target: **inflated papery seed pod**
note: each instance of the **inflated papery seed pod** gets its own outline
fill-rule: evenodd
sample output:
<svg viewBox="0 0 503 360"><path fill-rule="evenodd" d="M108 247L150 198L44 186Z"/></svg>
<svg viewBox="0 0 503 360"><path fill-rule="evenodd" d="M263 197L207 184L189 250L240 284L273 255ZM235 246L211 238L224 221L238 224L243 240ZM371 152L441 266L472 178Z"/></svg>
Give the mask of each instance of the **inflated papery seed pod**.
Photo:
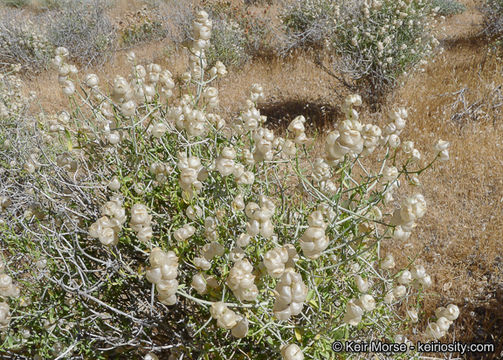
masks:
<svg viewBox="0 0 503 360"><path fill-rule="evenodd" d="M253 133L253 137L255 144L253 155L253 157L256 162L267 161L271 161L273 158L273 147L274 135L273 131L265 128L260 127Z"/></svg>
<svg viewBox="0 0 503 360"><path fill-rule="evenodd" d="M222 328L229 330L236 326L240 320L240 318L235 312L230 309L222 302L214 302L210 308L211 317L217 320L217 325Z"/></svg>
<svg viewBox="0 0 503 360"><path fill-rule="evenodd" d="M249 326L249 323L246 317L240 317L240 320L238 320L236 325L231 329L231 333L234 337L239 338L243 338L247 335Z"/></svg>
<svg viewBox="0 0 503 360"><path fill-rule="evenodd" d="M444 317L451 321L452 321L456 320L459 316L460 312L458 306L457 306L453 304L450 304L446 307L440 307L436 309L435 314L437 318Z"/></svg>
<svg viewBox="0 0 503 360"><path fill-rule="evenodd" d="M254 301L258 295L258 288L254 283L255 275L252 275L253 267L247 259L243 259L236 262L233 267L230 271L226 282L229 287L232 291L235 296L241 301Z"/></svg>
<svg viewBox="0 0 503 360"><path fill-rule="evenodd" d="M202 295L206 294L209 288L216 289L220 286L219 285L218 282L214 276L205 274L201 272L194 275L192 279L191 285L198 294Z"/></svg>
<svg viewBox="0 0 503 360"><path fill-rule="evenodd" d="M292 268L287 268L276 285L275 292L276 295L273 310L275 317L281 320L287 320L292 316L300 314L307 296L308 290L307 286L303 283L301 275L295 272Z"/></svg>
<svg viewBox="0 0 503 360"><path fill-rule="evenodd" d="M404 199L401 204L401 208L395 211L391 220L391 224L401 226L401 229L406 232L410 232L416 225L416 220L420 219L426 212L426 202L422 194L416 194L412 196Z"/></svg>
<svg viewBox="0 0 503 360"><path fill-rule="evenodd" d="M5 302L0 302L0 330L6 329L10 322L10 310L9 305Z"/></svg>
<svg viewBox="0 0 503 360"><path fill-rule="evenodd" d="M248 331L248 320L244 317L236 313L232 310L227 307L223 302L216 302L211 305L210 310L211 317L217 320L217 326L227 330L231 330L232 335L237 338L241 338L245 337Z"/></svg>
<svg viewBox="0 0 503 360"><path fill-rule="evenodd" d="M328 238L325 233L326 225L323 219L323 214L319 211L315 211L309 215L308 220L308 224L309 226L302 236L300 240L300 245L303 251L304 255L310 259L317 259L328 246L329 242Z"/></svg>
<svg viewBox="0 0 503 360"><path fill-rule="evenodd" d="M125 210L122 206L122 202L118 199L114 199L104 204L101 209L101 215L104 215L88 228L89 236L93 238L98 238L102 244L108 246L117 244L119 239L118 235L122 228L122 227L126 220Z"/></svg>
<svg viewBox="0 0 503 360"><path fill-rule="evenodd" d="M5 274L0 274L0 297L18 297L20 292L18 287L14 284L12 279L10 275L3 273Z"/></svg>
<svg viewBox="0 0 503 360"><path fill-rule="evenodd" d="M357 106L358 102L347 101L345 106L346 120L340 123L337 130L330 132L326 141L326 158L329 163L334 165L340 162L346 154L351 155L356 155L361 153L364 148L364 137L362 136L363 126L358 120L358 112L352 106Z"/></svg>
<svg viewBox="0 0 503 360"><path fill-rule="evenodd" d="M284 272L286 268L290 267L292 268L295 266L294 262L298 259L298 255L293 245L289 244L282 247L278 247L268 251L264 256L264 266L266 267L268 274L275 278L280 278Z"/></svg>
<svg viewBox="0 0 503 360"><path fill-rule="evenodd" d="M386 270L390 270L394 268L395 267L395 263L393 255L389 253L389 254L386 255L384 259L381 263L380 265L382 269Z"/></svg>
<svg viewBox="0 0 503 360"><path fill-rule="evenodd" d="M445 336L446 332L441 329L437 323L429 323L425 332L425 335L429 338L435 340L437 340Z"/></svg>
<svg viewBox="0 0 503 360"><path fill-rule="evenodd" d="M185 224L184 226L176 230L173 234L175 238L178 242L181 242L186 240L192 236L195 232L196 231L195 227L189 224Z"/></svg>
<svg viewBox="0 0 503 360"><path fill-rule="evenodd" d="M215 241L210 242L212 243L206 244L201 248L201 255L205 257L208 261L214 258L214 257L221 256L223 255L225 251L225 247L221 244Z"/></svg>
<svg viewBox="0 0 503 360"><path fill-rule="evenodd" d="M365 294L361 296L360 297L355 303L361 308L365 311L370 311L374 310L376 306L375 299L369 294Z"/></svg>
<svg viewBox="0 0 503 360"><path fill-rule="evenodd" d="M271 238L274 234L274 226L271 219L274 214L275 210L275 205L270 199L265 196L260 196L260 206L253 202L248 203L245 208L245 213L250 220L248 221L247 225L247 233L251 236L255 236L259 234L266 238Z"/></svg>
<svg viewBox="0 0 503 360"><path fill-rule="evenodd" d="M365 311L352 299L350 300L349 300L346 306L346 310L343 318L343 322L347 324L355 326L359 323L361 322L363 313Z"/></svg>
<svg viewBox="0 0 503 360"><path fill-rule="evenodd" d="M249 245L249 244L251 240L251 236L249 234L245 233L244 233L239 236L238 237L236 241L237 246L243 248Z"/></svg>
<svg viewBox="0 0 503 360"><path fill-rule="evenodd" d="M356 275L355 278L355 283L358 289L361 293L364 293L368 291L370 284L368 280L364 279L359 275Z"/></svg>
<svg viewBox="0 0 503 360"><path fill-rule="evenodd" d="M236 152L233 147L229 146L222 149L220 156L216 160L216 169L223 177L231 175L234 171L235 164L234 160L236 157Z"/></svg>
<svg viewBox="0 0 503 360"><path fill-rule="evenodd" d="M279 278L283 273L285 269L285 265L288 260L288 252L286 248L278 247L268 251L264 256L264 264L267 270L268 274L275 278Z"/></svg>
<svg viewBox="0 0 503 360"><path fill-rule="evenodd" d="M298 345L294 344L289 344L282 346L281 351L282 359L285 360L303 360L304 356L302 351Z"/></svg>
<svg viewBox="0 0 503 360"><path fill-rule="evenodd" d="M439 327L442 331L447 332L450 326L453 322L454 321L448 320L448 319L444 317L439 317L436 322Z"/></svg>
<svg viewBox="0 0 503 360"><path fill-rule="evenodd" d="M218 238L217 227L217 220L213 217L206 217L204 222L205 230L204 234L205 234L206 239L210 241L214 241Z"/></svg>
<svg viewBox="0 0 503 360"><path fill-rule="evenodd" d="M194 221L199 218L201 218L203 214L203 210L197 205L193 205L195 206L188 206L186 210L186 214L189 219L193 221Z"/></svg>
<svg viewBox="0 0 503 360"><path fill-rule="evenodd" d="M400 275L398 278L398 282L403 285L407 285L411 283L412 279L412 275L410 271L406 270L404 270Z"/></svg>
<svg viewBox="0 0 503 360"><path fill-rule="evenodd" d="M294 137L293 143L300 145L308 144L309 143L311 139L307 138L306 134L305 133L305 128L304 123L305 125L306 120L304 116L300 115L293 119L291 123L290 123L288 127L288 131L292 132Z"/></svg>
<svg viewBox="0 0 503 360"><path fill-rule="evenodd" d="M143 242L149 242L153 235L151 224L152 222L152 216L148 212L148 208L143 204L137 203L132 206L131 211L130 225L133 231L135 231L139 240Z"/></svg>
<svg viewBox="0 0 503 360"><path fill-rule="evenodd" d="M180 175L179 182L180 186L184 191L185 196L190 200L196 194L202 189L202 183L200 180L200 174L203 169L201 162L199 158L194 156L189 157L184 153L179 153L178 158L178 163L177 165L180 171Z"/></svg>
<svg viewBox="0 0 503 360"><path fill-rule="evenodd" d="M151 251L149 259L151 265L146 272L146 277L149 282L155 284L158 294L159 301L166 305L173 305L177 302L176 294L175 296L178 286L177 276L178 274L178 258L174 252L172 251L165 252L159 248L155 248Z"/></svg>

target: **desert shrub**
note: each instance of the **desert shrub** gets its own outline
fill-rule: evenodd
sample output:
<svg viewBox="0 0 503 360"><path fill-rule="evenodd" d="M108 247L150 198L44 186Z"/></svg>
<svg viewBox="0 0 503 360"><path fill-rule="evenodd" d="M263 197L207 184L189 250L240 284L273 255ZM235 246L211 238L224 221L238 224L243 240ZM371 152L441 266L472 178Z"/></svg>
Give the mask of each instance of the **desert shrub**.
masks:
<svg viewBox="0 0 503 360"><path fill-rule="evenodd" d="M127 14L120 22L120 26L119 30L121 43L126 46L130 46L141 42L154 40L166 36L164 26L156 14L145 7L133 14Z"/></svg>
<svg viewBox="0 0 503 360"><path fill-rule="evenodd" d="M433 7L439 9L435 12L439 15L444 16L448 16L462 13L466 10L466 6L458 1L456 0L435 0L431 3Z"/></svg>
<svg viewBox="0 0 503 360"><path fill-rule="evenodd" d="M52 14L52 19L48 31L48 37L54 46L64 46L70 50L73 58L82 64L87 65L94 63L102 63L109 58L115 45L116 37L116 33L115 28L106 14L107 1L102 0L80 0L63 2L62 8Z"/></svg>
<svg viewBox="0 0 503 360"><path fill-rule="evenodd" d="M18 8L24 7L30 4L30 0L2 0L2 2L4 5Z"/></svg>
<svg viewBox="0 0 503 360"><path fill-rule="evenodd" d="M368 1L351 0L340 2L321 0L312 0L308 1L296 1L285 7L281 17L288 37L281 53L286 54L291 50L300 47L314 47L318 49L315 55L319 64L327 51L332 58L336 73L344 76L334 75L354 91L358 91L368 100L374 103L396 84L400 76L420 62L431 53L437 42L431 34L431 24L434 12L431 3L423 0L403 1L376 0ZM323 64L324 69L333 73Z"/></svg>
<svg viewBox="0 0 503 360"><path fill-rule="evenodd" d="M303 116L293 119L284 138L264 127L266 119L256 107L264 96L261 86L254 85L241 115L230 120L220 116L218 91L212 83L228 73L220 61L210 68L205 55L210 47L211 22L205 12L196 14L188 69L176 84L172 73L156 64L144 65L130 52L131 76L114 78L108 91L94 73L78 77L70 69L68 49L57 48L55 60L63 93L70 98L67 110L57 115L33 119L22 112L30 101L7 90L20 83L11 73L1 78L0 140L3 163L0 189L3 230L8 236L0 238L1 247L7 249L9 279L1 283L20 282L20 295L11 288L9 303L0 307L0 322L5 326L0 351L31 357L44 356L83 358L138 357L150 352L149 357L173 355L191 358L229 358L239 354L253 358L314 359L330 358L332 341L376 339L408 343L402 332L413 326L423 339L442 339L460 312L455 305L440 308L426 327L417 328L424 292L433 282L423 266L412 259L394 259L381 248L390 238L405 242L426 212L426 201L420 193L418 177L437 161L447 161L449 143L439 140L426 161L411 141L399 138L408 118L405 108L390 112L386 128L360 122L357 109L362 103L359 95L348 96L343 106L346 119L327 135L323 156L313 158L313 140L308 137ZM22 331L29 325L34 331Z"/></svg>
<svg viewBox="0 0 503 360"><path fill-rule="evenodd" d="M25 70L32 70L36 71L45 68L52 56L54 48L47 38L44 24L38 19L25 21L25 19L21 20L19 14L15 14L11 12L0 14L0 66L14 64L21 64Z"/></svg>
<svg viewBox="0 0 503 360"><path fill-rule="evenodd" d="M495 40L499 44L501 44L501 39L503 32L503 1L499 0L487 0L484 4L482 9L484 14L484 33L489 37Z"/></svg>
<svg viewBox="0 0 503 360"><path fill-rule="evenodd" d="M191 25L194 18L195 3L191 0L170 0L160 1L158 0L151 4L150 4L159 16L164 26L167 36L176 46L180 46L191 39L192 30Z"/></svg>
<svg viewBox="0 0 503 360"><path fill-rule="evenodd" d="M401 1L374 0L367 2L361 2L357 7L350 11L345 10L337 25L337 30L331 40L331 48L338 57L336 61L336 69L347 75L358 89L368 98L375 101L396 85L399 77L429 56L438 42L431 34L431 26L433 11L431 3L423 0Z"/></svg>
<svg viewBox="0 0 503 360"><path fill-rule="evenodd" d="M310 46L316 46L320 47L324 46L324 41L332 36L336 28L336 23L340 16L340 3L328 0L307 0L309 1L296 0L286 5L281 15L281 19L286 31L287 37L281 53L287 53L291 50L296 48Z"/></svg>
<svg viewBox="0 0 503 360"><path fill-rule="evenodd" d="M253 58L274 55L277 51L278 45L274 44L273 30L266 18L261 17L265 14L256 14L251 12L245 7L234 6L229 2L216 2L207 4L206 8L212 20L212 31L211 46L207 52L207 59L212 66L216 61L221 61L229 66L239 66ZM189 1L184 1L173 3L168 1L155 4L155 9L160 15L162 23L165 24L165 33L177 46L185 44L193 40L191 27L195 5Z"/></svg>
<svg viewBox="0 0 503 360"><path fill-rule="evenodd" d="M238 66L243 64L249 59L249 55L247 51L246 44L247 44L245 34L239 23L227 17L212 17L213 24L212 29L211 45L206 54L209 65L213 65L220 60L229 66Z"/></svg>

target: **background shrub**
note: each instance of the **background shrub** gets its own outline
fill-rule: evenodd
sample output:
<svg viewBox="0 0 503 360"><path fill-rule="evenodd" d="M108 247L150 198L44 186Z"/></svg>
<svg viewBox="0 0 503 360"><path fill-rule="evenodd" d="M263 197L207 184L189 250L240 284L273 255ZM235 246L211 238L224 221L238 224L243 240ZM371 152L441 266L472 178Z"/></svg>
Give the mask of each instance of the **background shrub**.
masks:
<svg viewBox="0 0 503 360"><path fill-rule="evenodd" d="M356 2L347 6L341 12L341 17L337 24L337 30L331 40L330 46L337 58L335 60L335 68L348 76L354 84L366 98L374 102L396 85L399 77L430 55L433 49L439 42L431 35L432 7L430 2L422 0L402 1L375 0L368 2Z"/></svg>
<svg viewBox="0 0 503 360"><path fill-rule="evenodd" d="M484 5L482 9L484 14L484 31L486 35L492 38L500 39L503 32L503 0L487 0Z"/></svg>
<svg viewBox="0 0 503 360"><path fill-rule="evenodd" d="M65 47L71 51L72 55L79 63L87 65L94 63L102 63L109 58L113 49L116 44L116 30L106 14L107 2L103 0L78 0L78 1L66 1L59 10L51 14L52 19L48 31L48 37L51 43L58 47Z"/></svg>
<svg viewBox="0 0 503 360"><path fill-rule="evenodd" d="M131 46L141 42L154 40L162 38L166 35L166 31L156 12L151 9L144 7L144 8L132 14L127 14L119 23L120 41L123 46Z"/></svg>
<svg viewBox="0 0 503 360"><path fill-rule="evenodd" d="M21 64L24 69L37 71L46 67L53 54L53 46L48 39L45 30L45 23L39 18L29 19L27 22L26 19L21 19L19 14L10 11L0 14L0 66L12 64Z"/></svg>
<svg viewBox="0 0 503 360"><path fill-rule="evenodd" d="M2 0L2 2L3 4L8 6L20 8L30 4L30 0Z"/></svg>
<svg viewBox="0 0 503 360"><path fill-rule="evenodd" d="M433 8L439 8L436 12L438 15L447 16L463 13L466 9L466 6L458 1L454 0L434 0L432 3Z"/></svg>
<svg viewBox="0 0 503 360"><path fill-rule="evenodd" d="M282 12L281 17L286 33L286 40L282 50L283 55L287 53L291 50L296 48L308 46L324 47L324 41L329 38L334 34L340 15L340 3L328 0L310 0L304 1L300 0L296 0L287 4Z"/></svg>

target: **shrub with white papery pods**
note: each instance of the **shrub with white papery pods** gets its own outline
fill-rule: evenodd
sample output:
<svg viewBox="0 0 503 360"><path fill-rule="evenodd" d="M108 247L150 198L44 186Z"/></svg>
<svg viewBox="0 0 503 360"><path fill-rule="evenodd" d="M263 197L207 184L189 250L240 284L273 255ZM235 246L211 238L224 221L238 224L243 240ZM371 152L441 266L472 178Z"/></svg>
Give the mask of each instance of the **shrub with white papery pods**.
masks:
<svg viewBox="0 0 503 360"><path fill-rule="evenodd" d="M46 131L47 138L79 159L79 176L87 175L78 189L87 202L79 202L72 191L60 192L73 200L70 208L78 219L70 223L75 229L72 241L67 241L68 232L53 232L58 247L47 247L56 264L48 276L83 305L68 310L103 313L103 328L95 329L93 316L83 317L79 326L95 333L99 346L117 350L135 334L135 346L146 346L155 353L164 346L172 346L174 352L191 352L227 359L233 351L246 350L248 357L321 358L330 353L332 341L340 339L383 338L415 324L419 306L416 298L432 283L426 268L415 264L399 269L396 264L409 263L408 259L395 259L381 251L391 238L397 246L414 234L417 224L424 219L428 200L411 178L418 177L437 160L448 159L448 144L439 140L431 154L421 154L402 136L408 113L402 108L388 113L384 129L363 120L357 109L363 103L357 94L349 96L343 105L345 118L328 133L321 148L306 135L305 120L296 117L282 136L269 129L256 103L266 96L261 85L254 85L240 114L231 119L222 112L215 80L228 75L221 63L209 68L206 58L213 23L203 10L195 17L193 39L188 49L189 62L185 73L175 74L157 64L145 64L129 53L130 76L114 78L108 92L94 76L83 76L85 83L79 83L76 72L68 67L68 53L59 48L57 63L62 89L79 111L68 111L68 120L61 123L65 133ZM435 325L416 330L427 336L445 335L456 312L453 307L438 313ZM191 344L180 346L182 339L170 331L183 325ZM86 260L71 262L71 272L63 264L76 253ZM106 337L105 327L114 326L114 337ZM81 246L84 237L92 251L91 255ZM30 176L46 170L42 163ZM401 316L398 309L407 309L408 317Z"/></svg>

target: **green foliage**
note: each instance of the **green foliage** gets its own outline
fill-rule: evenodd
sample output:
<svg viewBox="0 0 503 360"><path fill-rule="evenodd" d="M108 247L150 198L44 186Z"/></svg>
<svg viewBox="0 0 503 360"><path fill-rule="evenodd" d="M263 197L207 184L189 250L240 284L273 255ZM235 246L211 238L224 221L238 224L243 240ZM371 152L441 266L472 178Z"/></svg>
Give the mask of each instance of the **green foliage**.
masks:
<svg viewBox="0 0 503 360"><path fill-rule="evenodd" d="M438 10L436 11L438 15L445 16L449 16L462 13L466 10L466 6L458 1L456 0L434 0L432 3L433 8L438 8Z"/></svg>
<svg viewBox="0 0 503 360"><path fill-rule="evenodd" d="M146 41L150 41L162 37L163 31L163 27L161 23L156 21L147 20L139 24L135 24L128 27L122 31L121 37L121 41L125 46L129 46Z"/></svg>
<svg viewBox="0 0 503 360"><path fill-rule="evenodd" d="M432 10L431 3L423 0L414 0L409 2L384 0L371 2L369 6L362 6L342 17L337 24L338 29L331 41L331 48L340 58L337 68L347 75L358 89L370 100L376 101L396 85L400 76L411 69L430 54L438 42L431 34L429 26L432 18Z"/></svg>
<svg viewBox="0 0 503 360"><path fill-rule="evenodd" d="M30 4L30 0L3 0L0 2L7 6L19 8L24 7Z"/></svg>

